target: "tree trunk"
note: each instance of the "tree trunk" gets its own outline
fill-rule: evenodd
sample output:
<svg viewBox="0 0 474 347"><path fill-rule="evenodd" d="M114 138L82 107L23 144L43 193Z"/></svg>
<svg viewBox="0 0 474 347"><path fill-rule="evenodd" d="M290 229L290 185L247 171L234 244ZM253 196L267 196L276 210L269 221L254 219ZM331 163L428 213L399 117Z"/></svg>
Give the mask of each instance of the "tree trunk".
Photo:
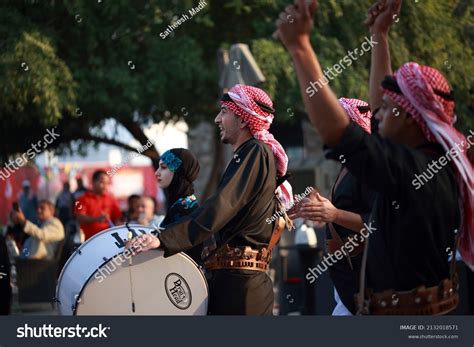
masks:
<svg viewBox="0 0 474 347"><path fill-rule="evenodd" d="M130 119L126 121L121 121L120 124L122 124L142 146L146 146L149 140L150 140L143 131L139 124ZM152 162L154 169L157 170L159 166L160 155L154 144L142 153L144 155L150 158Z"/></svg>
<svg viewBox="0 0 474 347"><path fill-rule="evenodd" d="M213 164L211 172L209 178L202 195L202 201L204 201L213 193L216 188L219 181L221 175L224 169L224 146L221 142L218 136L214 136L213 139L215 149L213 155Z"/></svg>

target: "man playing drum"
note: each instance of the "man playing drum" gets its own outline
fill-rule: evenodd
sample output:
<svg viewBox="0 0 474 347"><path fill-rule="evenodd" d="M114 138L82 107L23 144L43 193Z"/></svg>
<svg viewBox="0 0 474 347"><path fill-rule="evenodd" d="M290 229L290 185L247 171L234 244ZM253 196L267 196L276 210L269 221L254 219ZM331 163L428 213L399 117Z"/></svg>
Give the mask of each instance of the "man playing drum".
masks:
<svg viewBox="0 0 474 347"><path fill-rule="evenodd" d="M277 207L275 192L286 207L292 202L291 186L286 182L277 186L283 181L287 170L288 158L281 145L268 130L273 120L273 104L269 96L260 89L243 85L236 85L221 99L221 111L214 120L220 130L221 141L232 146L234 153L233 158L228 165L215 193L200 207L181 221L166 227L157 237L147 234L129 242L127 248L137 241L143 246L136 253L156 248L163 248L166 257L192 248L215 234L217 241L217 248L205 261L205 266L211 275L209 282L210 304L208 312L213 315L272 315L274 298L272 282L266 273L270 259L269 244L276 244L278 232L283 228L281 219L276 222L280 227L277 232L273 232L275 226L267 219L274 214Z"/></svg>

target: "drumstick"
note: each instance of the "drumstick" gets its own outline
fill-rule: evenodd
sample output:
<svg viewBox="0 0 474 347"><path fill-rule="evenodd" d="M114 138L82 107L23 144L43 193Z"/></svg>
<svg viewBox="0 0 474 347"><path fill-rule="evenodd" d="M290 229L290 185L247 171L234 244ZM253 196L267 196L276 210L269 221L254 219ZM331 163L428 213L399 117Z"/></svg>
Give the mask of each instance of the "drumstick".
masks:
<svg viewBox="0 0 474 347"><path fill-rule="evenodd" d="M132 257L130 257L129 260L129 278L131 295L132 307L132 312L135 312L135 307L133 289L133 285L131 268L132 264ZM128 236L128 240L131 240L133 236L132 232L129 229ZM133 249L133 244L132 247Z"/></svg>
<svg viewBox="0 0 474 347"><path fill-rule="evenodd" d="M114 227L115 226L113 222L108 218L107 217L107 222L109 225L109 227Z"/></svg>

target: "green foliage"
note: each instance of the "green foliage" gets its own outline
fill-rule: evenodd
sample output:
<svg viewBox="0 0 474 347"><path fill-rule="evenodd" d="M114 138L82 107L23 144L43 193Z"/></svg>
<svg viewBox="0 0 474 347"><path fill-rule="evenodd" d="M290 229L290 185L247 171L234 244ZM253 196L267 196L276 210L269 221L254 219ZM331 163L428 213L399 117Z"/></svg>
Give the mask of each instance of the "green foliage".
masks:
<svg viewBox="0 0 474 347"><path fill-rule="evenodd" d="M298 116L304 112L299 88L290 58L280 43L271 38L279 12L289 3L285 0L207 0L207 6L198 14L178 27L173 34L163 40L159 35L171 23L199 2L192 0L142 0L132 1L126 0L22 1L6 0L0 6L0 66L0 117L2 134L1 157L23 150L25 141L17 133L36 134L53 125L60 124L62 146L68 146L73 139L88 139L91 129L112 117L129 128L181 116L183 106L190 113L186 119L192 125L200 119L215 118L219 93L216 58L217 49L239 42L249 45L266 78L264 85L275 101L278 121L295 121L286 111L291 108ZM473 39L474 35L473 4L467 0L425 0L416 2L405 0L400 18L391 34L391 51L394 69L409 60L433 66L444 72L453 86L458 103L459 126L464 131L474 128L474 123L469 115L472 111L474 83ZM372 0L321 0L312 37L313 44L323 67L333 66L351 50L360 46L369 32L362 24ZM367 99L370 56L368 52L330 83L337 95ZM29 71L22 69L22 62L28 63ZM84 115L77 119L76 108Z"/></svg>
<svg viewBox="0 0 474 347"><path fill-rule="evenodd" d="M19 32L16 27L20 19L19 14L12 11L8 13L2 12L0 31L2 37L7 36L7 32L11 32L9 39L4 44L4 52L0 56L0 79L2 83L2 92L0 96L0 111L3 116L10 115L17 124L27 127L35 123L32 117L33 113L39 123L45 126L51 126L58 123L62 116L62 112L66 110L71 111L75 100L75 83L69 69L62 59L57 56L56 50L45 35L32 29Z"/></svg>

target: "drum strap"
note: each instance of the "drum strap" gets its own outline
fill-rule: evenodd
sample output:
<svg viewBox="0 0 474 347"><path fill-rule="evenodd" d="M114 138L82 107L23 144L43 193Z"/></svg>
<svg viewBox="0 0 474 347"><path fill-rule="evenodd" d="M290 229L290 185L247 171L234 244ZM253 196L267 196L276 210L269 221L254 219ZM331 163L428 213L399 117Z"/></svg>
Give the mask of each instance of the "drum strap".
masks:
<svg viewBox="0 0 474 347"><path fill-rule="evenodd" d="M270 240L268 248L268 252L270 253L274 247L275 247L279 240L285 228L286 222L284 218L283 217L279 217L277 221Z"/></svg>

